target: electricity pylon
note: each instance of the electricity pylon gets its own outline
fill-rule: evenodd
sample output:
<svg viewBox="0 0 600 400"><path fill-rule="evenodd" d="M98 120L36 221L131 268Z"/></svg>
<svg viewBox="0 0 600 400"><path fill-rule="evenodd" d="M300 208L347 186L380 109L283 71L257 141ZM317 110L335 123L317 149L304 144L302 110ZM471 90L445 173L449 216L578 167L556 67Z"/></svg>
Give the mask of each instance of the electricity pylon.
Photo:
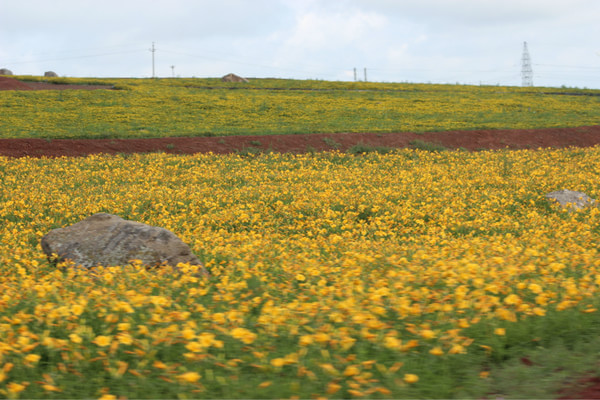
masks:
<svg viewBox="0 0 600 400"><path fill-rule="evenodd" d="M521 72L522 80L522 87L529 87L533 86L533 72L531 64L531 61L527 46L527 42L524 42L523 52L522 57L522 68Z"/></svg>

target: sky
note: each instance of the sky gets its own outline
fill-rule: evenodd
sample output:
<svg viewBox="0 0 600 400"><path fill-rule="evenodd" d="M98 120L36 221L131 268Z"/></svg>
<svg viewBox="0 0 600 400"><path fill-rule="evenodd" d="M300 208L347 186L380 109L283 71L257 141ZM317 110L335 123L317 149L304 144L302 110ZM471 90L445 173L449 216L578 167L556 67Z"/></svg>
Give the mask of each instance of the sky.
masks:
<svg viewBox="0 0 600 400"><path fill-rule="evenodd" d="M353 81L436 83L521 86L524 45L526 41L535 86L600 88L600 0L209 0L42 0L0 0L0 68L7 68L17 75L43 75L45 71L55 71L59 76L78 77L219 77L231 73L250 78L284 78Z"/></svg>

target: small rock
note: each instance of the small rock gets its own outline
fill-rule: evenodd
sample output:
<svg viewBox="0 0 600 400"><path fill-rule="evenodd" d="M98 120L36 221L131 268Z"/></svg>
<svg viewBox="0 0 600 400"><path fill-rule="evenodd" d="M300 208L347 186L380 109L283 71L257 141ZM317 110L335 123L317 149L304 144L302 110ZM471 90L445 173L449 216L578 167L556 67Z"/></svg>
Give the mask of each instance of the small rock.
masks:
<svg viewBox="0 0 600 400"><path fill-rule="evenodd" d="M178 263L186 263L200 266L202 275L209 275L200 260L191 252L190 248L173 233L167 229L155 227L138 222L125 220L118 216L105 213L98 213L70 226L52 230L42 237L41 244L44 253L51 259L54 254L58 255L57 261L71 260L76 265L86 268L91 268L99 265L106 266L120 266L129 264L133 260L141 260L144 265L153 266L164 264L176 267Z"/></svg>
<svg viewBox="0 0 600 400"><path fill-rule="evenodd" d="M596 200L591 198L586 194L582 192L567 190L569 189L563 189L561 190L552 192L547 194L545 197L551 201L559 203L562 208L566 208L570 210L579 210L585 208L589 206L595 205Z"/></svg>

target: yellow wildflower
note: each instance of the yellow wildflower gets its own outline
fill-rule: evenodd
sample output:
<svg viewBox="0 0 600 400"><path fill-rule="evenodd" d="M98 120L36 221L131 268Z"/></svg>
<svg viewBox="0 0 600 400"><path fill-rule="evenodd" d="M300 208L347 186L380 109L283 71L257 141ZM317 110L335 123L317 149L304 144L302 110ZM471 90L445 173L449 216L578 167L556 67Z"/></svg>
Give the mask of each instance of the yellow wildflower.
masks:
<svg viewBox="0 0 600 400"><path fill-rule="evenodd" d="M542 287L539 285L535 283L531 283L530 285L529 283L528 289L535 294L538 294L542 292Z"/></svg>
<svg viewBox="0 0 600 400"><path fill-rule="evenodd" d="M117 335L118 342L122 344L130 345L133 343L133 339L131 335L123 332Z"/></svg>
<svg viewBox="0 0 600 400"><path fill-rule="evenodd" d="M69 337L70 341L77 344L81 343L83 339L78 335L76 333L72 333L68 335L70 336Z"/></svg>
<svg viewBox="0 0 600 400"><path fill-rule="evenodd" d="M450 349L448 352L450 354L462 354L466 353L466 350L462 345L458 344L454 344Z"/></svg>
<svg viewBox="0 0 600 400"><path fill-rule="evenodd" d="M27 364L34 364L36 363L40 360L41 356L37 354L28 354L24 359Z"/></svg>
<svg viewBox="0 0 600 400"><path fill-rule="evenodd" d="M28 384L22 384L15 382L11 382L6 385L6 386L9 393L16 394L26 389L27 385Z"/></svg>
<svg viewBox="0 0 600 400"><path fill-rule="evenodd" d="M386 348L393 349L401 349L402 347L402 341L392 336L386 336L384 339L384 345Z"/></svg>
<svg viewBox="0 0 600 400"><path fill-rule="evenodd" d="M304 335L300 337L299 342L300 346L307 346L313 343L313 337L310 335Z"/></svg>
<svg viewBox="0 0 600 400"><path fill-rule="evenodd" d="M186 328L181 331L181 333L183 338L187 340L190 340L195 338L196 336L195 330L190 328Z"/></svg>
<svg viewBox="0 0 600 400"><path fill-rule="evenodd" d="M347 366L343 373L344 376L352 376L360 374L360 370L355 366Z"/></svg>
<svg viewBox="0 0 600 400"><path fill-rule="evenodd" d="M504 303L508 305L515 305L520 303L521 301L521 299L515 294L510 294L504 299Z"/></svg>
<svg viewBox="0 0 600 400"><path fill-rule="evenodd" d="M91 342L94 343L98 346L103 347L109 346L110 345L112 341L112 337L111 336L99 335Z"/></svg>
<svg viewBox="0 0 600 400"><path fill-rule="evenodd" d="M421 337L422 337L425 339L432 339L436 337L436 335L434 331L429 329L425 329L420 332Z"/></svg>
<svg viewBox="0 0 600 400"><path fill-rule="evenodd" d="M85 309L86 308L82 305L80 304L76 304L71 307L71 312L75 315L81 315Z"/></svg>
<svg viewBox="0 0 600 400"><path fill-rule="evenodd" d="M205 346L202 344L198 342L190 342L186 344L185 348L190 351L197 353L204 351L207 346Z"/></svg>
<svg viewBox="0 0 600 400"><path fill-rule="evenodd" d="M315 334L314 333L313 338L314 340L319 343L325 343L329 341L330 339L330 335L326 333L322 332L319 332Z"/></svg>
<svg viewBox="0 0 600 400"><path fill-rule="evenodd" d="M283 366L284 364L285 366L285 360L282 358L275 358L270 361L270 364L278 368Z"/></svg>
<svg viewBox="0 0 600 400"><path fill-rule="evenodd" d="M437 346L433 348L428 352L431 354L436 356L440 356L444 354L444 351L440 348L442 347Z"/></svg>
<svg viewBox="0 0 600 400"><path fill-rule="evenodd" d="M198 381L201 377L197 372L187 372L177 376L178 380L188 383L194 383Z"/></svg>
<svg viewBox="0 0 600 400"><path fill-rule="evenodd" d="M341 385L338 384L333 382L329 382L327 386L326 391L327 394L333 394L337 392L341 389Z"/></svg>
<svg viewBox="0 0 600 400"><path fill-rule="evenodd" d="M246 344L250 344L254 342L257 336L256 334L244 328L233 328L230 333L232 337L241 341Z"/></svg>
<svg viewBox="0 0 600 400"><path fill-rule="evenodd" d="M43 384L42 387L45 391L59 392L63 391L61 389L54 385L50 384Z"/></svg>
<svg viewBox="0 0 600 400"><path fill-rule="evenodd" d="M131 324L126 322L122 323L120 323L117 325L117 329L120 331L126 331L130 330L131 326Z"/></svg>

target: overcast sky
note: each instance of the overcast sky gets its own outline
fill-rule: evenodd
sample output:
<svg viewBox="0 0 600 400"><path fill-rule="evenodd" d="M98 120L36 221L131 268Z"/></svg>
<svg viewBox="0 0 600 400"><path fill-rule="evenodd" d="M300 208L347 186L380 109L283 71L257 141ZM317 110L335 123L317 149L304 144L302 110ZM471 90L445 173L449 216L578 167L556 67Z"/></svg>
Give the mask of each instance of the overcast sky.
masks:
<svg viewBox="0 0 600 400"><path fill-rule="evenodd" d="M8 68L16 74L41 75L50 69L61 76L84 77L152 77L152 54L155 58L155 75L159 77L219 77L231 72L248 77L268 77L354 81L354 67L359 80L364 80L365 67L368 81L521 85L523 45L527 41L535 86L563 86L600 88L600 0L209 0L0 0L0 68ZM155 42L155 53L149 51Z"/></svg>

